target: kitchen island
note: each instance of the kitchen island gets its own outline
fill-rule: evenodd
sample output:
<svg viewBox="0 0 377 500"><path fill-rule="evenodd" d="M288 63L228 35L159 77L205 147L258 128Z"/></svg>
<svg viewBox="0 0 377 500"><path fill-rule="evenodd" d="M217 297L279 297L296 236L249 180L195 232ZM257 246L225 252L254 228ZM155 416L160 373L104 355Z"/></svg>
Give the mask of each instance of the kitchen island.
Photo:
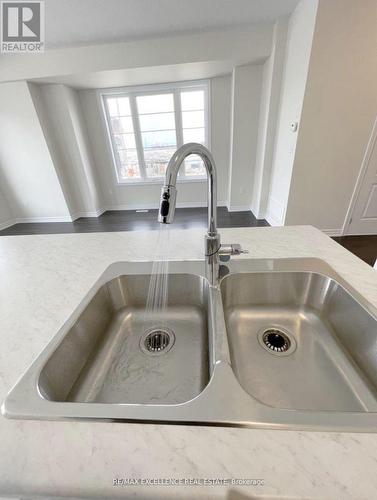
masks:
<svg viewBox="0 0 377 500"><path fill-rule="evenodd" d="M377 490L377 434L291 431L222 427L74 421L45 421L11 420L0 416L0 436L3 450L0 460L0 496L22 498L56 497L85 498L220 498L235 499L252 498L373 499ZM7 393L69 317L99 277L110 264L121 261L147 261L153 259L157 238L157 231L0 237L0 333L1 337L0 364L0 399L4 399ZM222 241L237 242L250 251L246 258L266 259L295 258L321 258L373 306L377 307L377 272L315 228L303 227L220 229ZM200 260L203 256L203 230L172 230L170 234L170 260ZM165 485L153 485L154 480L167 480ZM238 485L236 479L249 481L249 485Z"/></svg>

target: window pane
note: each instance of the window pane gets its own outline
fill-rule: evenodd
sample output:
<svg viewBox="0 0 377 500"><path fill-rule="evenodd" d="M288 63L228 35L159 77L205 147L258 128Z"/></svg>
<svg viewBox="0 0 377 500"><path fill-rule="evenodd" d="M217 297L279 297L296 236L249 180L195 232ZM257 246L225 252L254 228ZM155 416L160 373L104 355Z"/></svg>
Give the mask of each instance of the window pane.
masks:
<svg viewBox="0 0 377 500"><path fill-rule="evenodd" d="M106 97L105 102L110 118L109 127L113 142L114 155L116 159L116 166L119 181L125 181L135 179L141 179L137 153L129 100L129 97Z"/></svg>
<svg viewBox="0 0 377 500"><path fill-rule="evenodd" d="M108 95L103 98L105 104L116 164L117 174L120 181L142 180L144 176L144 166L146 177L159 178L164 177L167 165L177 146L177 133L180 138L183 133L183 143L194 142L205 144L206 134L205 124L206 102L205 90L185 87L177 90L182 108L180 118L175 115L175 90L164 91L131 97L126 94L115 95ZM205 176L205 169L202 161L199 157L192 155L185 160L185 170L182 169L182 176ZM183 122L181 131L176 131L176 120ZM140 126L137 131L138 138L133 127L135 119ZM138 157L144 157L145 165L139 165ZM139 116L131 116L136 111Z"/></svg>
<svg viewBox="0 0 377 500"><path fill-rule="evenodd" d="M106 97L105 101L107 106L110 117L121 116L130 116L131 114L129 101L129 97L122 97L118 98L112 97Z"/></svg>
<svg viewBox="0 0 377 500"><path fill-rule="evenodd" d="M166 131L146 132L142 133L142 140L144 148L150 148L172 146L176 146L176 135L175 130L170 130Z"/></svg>
<svg viewBox="0 0 377 500"><path fill-rule="evenodd" d="M117 99L113 98L106 98L105 103L106 101L107 108L110 116L117 116L118 114L118 112Z"/></svg>
<svg viewBox="0 0 377 500"><path fill-rule="evenodd" d="M182 112L182 120L183 128L200 128L204 127L204 111L184 111L186 112Z"/></svg>
<svg viewBox="0 0 377 500"><path fill-rule="evenodd" d="M173 94L161 94L159 95L151 95L141 96L137 97L137 102L138 110L139 114L143 114L165 112L170 112L174 111L174 103Z"/></svg>
<svg viewBox="0 0 377 500"><path fill-rule="evenodd" d="M129 132L133 132L133 127L132 118L130 117L113 117L115 118L111 118L111 123L113 132L116 134Z"/></svg>
<svg viewBox="0 0 377 500"><path fill-rule="evenodd" d="M165 174L166 168L169 161L175 150L174 148L160 148L156 149L151 149L145 150L144 154L147 176L150 177L163 177Z"/></svg>
<svg viewBox="0 0 377 500"><path fill-rule="evenodd" d="M187 91L181 92L181 107L183 111L188 110L200 110L204 109L204 93L203 89L198 91Z"/></svg>
<svg viewBox="0 0 377 500"><path fill-rule="evenodd" d="M204 145L205 143L205 129L203 128L198 128L196 129L184 129L183 132L183 139L184 143L193 142L199 143Z"/></svg>
<svg viewBox="0 0 377 500"><path fill-rule="evenodd" d="M120 117L121 116L130 116L131 114L130 106L128 97L122 97L117 99L118 103L118 108Z"/></svg>
<svg viewBox="0 0 377 500"><path fill-rule="evenodd" d="M130 149L128 150L122 150L118 152L119 156L119 163L120 165L118 169L119 179L121 180L140 179L140 171L139 169L137 153L135 149Z"/></svg>
<svg viewBox="0 0 377 500"><path fill-rule="evenodd" d="M175 118L174 113L162 113L158 114L150 114L140 115L140 125L141 131L154 131L171 129L175 129Z"/></svg>
<svg viewBox="0 0 377 500"><path fill-rule="evenodd" d="M135 138L134 134L123 134L115 135L114 133L114 140L117 147L117 149L125 149L130 148L132 149L136 148Z"/></svg>
<svg viewBox="0 0 377 500"><path fill-rule="evenodd" d="M185 163L185 172L186 176L205 176L205 168L203 163L200 157L196 155L191 155L186 158Z"/></svg>

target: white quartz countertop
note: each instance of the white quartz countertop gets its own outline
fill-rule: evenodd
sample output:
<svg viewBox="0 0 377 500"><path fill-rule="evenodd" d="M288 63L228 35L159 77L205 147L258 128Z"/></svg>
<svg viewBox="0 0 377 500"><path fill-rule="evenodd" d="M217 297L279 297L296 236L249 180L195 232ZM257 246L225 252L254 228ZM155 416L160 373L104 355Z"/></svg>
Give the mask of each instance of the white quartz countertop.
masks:
<svg viewBox="0 0 377 500"><path fill-rule="evenodd" d="M0 416L0 496L30 498L43 497L103 498L223 498L237 500L252 498L370 500L377 497L377 434L331 433L214 427L85 422L7 420ZM158 231L0 237L0 396L1 400L68 318L106 267L115 261L152 260ZM237 242L251 251L247 258L272 258L315 257L323 259L377 308L377 272L352 255L319 231L311 227L287 227L283 228L255 228L221 229L223 242ZM264 479L264 486L234 486L113 486L114 478L150 479L154 478L195 479L233 478ZM193 230L171 230L171 258L175 260L201 259L203 252L203 229Z"/></svg>

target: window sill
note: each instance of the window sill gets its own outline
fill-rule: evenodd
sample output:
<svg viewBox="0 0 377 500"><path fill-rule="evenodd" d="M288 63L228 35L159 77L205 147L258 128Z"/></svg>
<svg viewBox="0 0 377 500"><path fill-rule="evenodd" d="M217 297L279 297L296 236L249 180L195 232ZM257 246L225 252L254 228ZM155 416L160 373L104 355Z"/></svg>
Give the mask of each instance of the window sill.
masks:
<svg viewBox="0 0 377 500"><path fill-rule="evenodd" d="M158 178L160 179L152 180L145 180L125 181L117 182L118 187L119 186L127 186L127 187L131 186L154 185L158 185L162 186L164 183L164 179L162 178ZM201 183L206 182L207 178L205 177L201 177L199 178L191 178L177 179L177 184L197 183Z"/></svg>

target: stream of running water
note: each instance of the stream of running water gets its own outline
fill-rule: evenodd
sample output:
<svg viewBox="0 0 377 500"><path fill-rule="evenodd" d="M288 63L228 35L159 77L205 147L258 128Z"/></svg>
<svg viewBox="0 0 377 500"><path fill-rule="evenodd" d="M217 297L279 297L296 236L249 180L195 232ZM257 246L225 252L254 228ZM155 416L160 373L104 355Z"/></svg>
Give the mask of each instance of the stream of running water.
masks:
<svg viewBox="0 0 377 500"><path fill-rule="evenodd" d="M145 315L145 329L166 327L166 312L168 301L168 280L169 258L170 234L170 224L161 224L158 234L154 259L151 274L146 304Z"/></svg>

